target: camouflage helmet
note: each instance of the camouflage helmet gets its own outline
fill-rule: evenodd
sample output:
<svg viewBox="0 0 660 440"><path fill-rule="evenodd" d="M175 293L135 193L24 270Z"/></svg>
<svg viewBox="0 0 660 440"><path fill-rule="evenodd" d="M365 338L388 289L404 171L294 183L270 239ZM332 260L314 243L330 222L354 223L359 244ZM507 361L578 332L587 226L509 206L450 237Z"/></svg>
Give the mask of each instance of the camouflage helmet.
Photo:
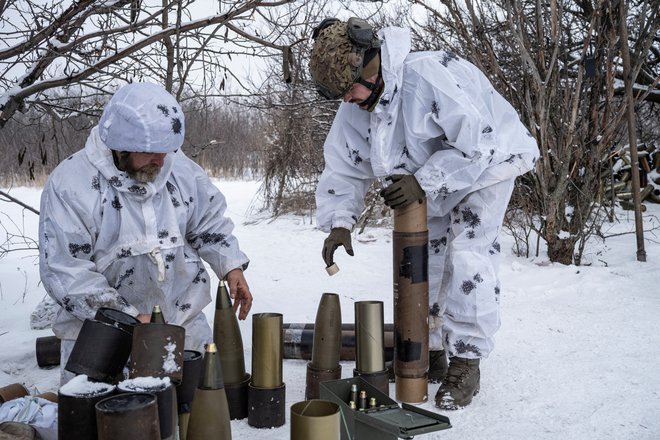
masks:
<svg viewBox="0 0 660 440"><path fill-rule="evenodd" d="M309 67L313 79L320 94L328 99L337 99L344 95L359 78L363 72L363 64L366 52L371 49L376 49L380 47L380 43L371 26L364 20L357 18L351 18L346 22L333 18L323 20L313 33L314 43L310 58Z"/></svg>

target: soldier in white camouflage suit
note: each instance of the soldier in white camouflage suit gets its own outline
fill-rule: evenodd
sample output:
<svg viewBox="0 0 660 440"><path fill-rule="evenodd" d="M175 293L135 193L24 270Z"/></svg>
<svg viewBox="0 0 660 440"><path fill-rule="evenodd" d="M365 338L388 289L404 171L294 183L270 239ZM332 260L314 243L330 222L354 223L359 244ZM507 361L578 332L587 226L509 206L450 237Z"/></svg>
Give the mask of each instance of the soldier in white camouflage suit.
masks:
<svg viewBox="0 0 660 440"><path fill-rule="evenodd" d="M324 244L323 257L329 267L333 262L333 252L341 245L353 256L350 233L364 207L364 196L375 178L390 183L381 193L387 206L396 209L426 198L428 205L429 246L429 380L442 382L434 400L439 408L454 409L468 405L479 390L480 377L479 362L493 350L495 332L500 327L499 304L500 284L497 276L500 246L497 240L516 177L532 169L538 156L536 142L509 103L496 91L483 73L473 65L449 52L440 51L412 53L409 30L400 28L384 28L376 34L364 20L353 18L345 22L335 19L324 20L315 30L309 69L319 91L327 99L343 99L324 145L325 167L316 191L318 227L330 233Z"/></svg>
<svg viewBox="0 0 660 440"><path fill-rule="evenodd" d="M206 173L180 150L184 140L185 124L182 109L173 97L161 87L148 82L126 85L116 92L106 107L98 125L92 129L84 148L59 164L49 177L42 194L39 230L41 279L48 294L61 306L53 330L62 341L62 383L73 376L63 370L84 319L93 319L99 307L110 307L127 313L146 323L154 306L159 305L166 321L184 327L186 331L185 348L204 351L204 345L212 340L211 329L202 311L211 301L210 278L202 260L207 262L219 278L226 278L240 319L245 319L251 307L253 297L243 274L249 262L232 233L233 223L224 215L227 207L224 197L210 180Z"/></svg>

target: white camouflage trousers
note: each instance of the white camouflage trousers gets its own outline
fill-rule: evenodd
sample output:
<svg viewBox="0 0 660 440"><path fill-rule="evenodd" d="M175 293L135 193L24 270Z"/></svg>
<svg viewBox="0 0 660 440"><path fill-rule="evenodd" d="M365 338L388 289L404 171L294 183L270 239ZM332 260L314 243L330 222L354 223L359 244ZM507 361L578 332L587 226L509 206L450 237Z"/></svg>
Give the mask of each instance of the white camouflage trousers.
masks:
<svg viewBox="0 0 660 440"><path fill-rule="evenodd" d="M499 304L500 296L500 284L498 278L498 270L500 255L500 245L497 239L514 186L514 178L468 193L446 216L429 218L429 350L446 349L449 356L474 359L487 357L494 347L494 335L500 326Z"/></svg>

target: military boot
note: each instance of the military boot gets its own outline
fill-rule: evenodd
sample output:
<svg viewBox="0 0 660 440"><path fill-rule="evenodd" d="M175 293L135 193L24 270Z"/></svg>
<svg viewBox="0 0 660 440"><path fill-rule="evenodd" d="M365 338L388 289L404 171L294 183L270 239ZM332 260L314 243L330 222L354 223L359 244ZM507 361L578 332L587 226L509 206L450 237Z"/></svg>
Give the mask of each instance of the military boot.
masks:
<svg viewBox="0 0 660 440"><path fill-rule="evenodd" d="M471 403L473 396L479 392L480 380L479 359L469 359L454 357L450 357L448 371L445 379L438 390L435 397L435 403L438 408L452 410L459 409L464 407Z"/></svg>
<svg viewBox="0 0 660 440"><path fill-rule="evenodd" d="M448 362L445 350L429 351L429 360L428 383L439 383L444 380L448 370Z"/></svg>

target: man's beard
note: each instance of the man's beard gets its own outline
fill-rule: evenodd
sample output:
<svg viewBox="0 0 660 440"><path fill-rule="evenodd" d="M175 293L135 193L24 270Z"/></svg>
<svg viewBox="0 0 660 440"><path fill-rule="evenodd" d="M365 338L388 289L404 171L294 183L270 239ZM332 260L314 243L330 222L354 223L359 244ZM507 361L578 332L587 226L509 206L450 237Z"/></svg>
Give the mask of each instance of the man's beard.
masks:
<svg viewBox="0 0 660 440"><path fill-rule="evenodd" d="M148 165L139 169L133 169L131 166L127 167L126 171L130 177L137 181L141 183L146 183L153 182L157 177L160 172L161 167L157 165Z"/></svg>

